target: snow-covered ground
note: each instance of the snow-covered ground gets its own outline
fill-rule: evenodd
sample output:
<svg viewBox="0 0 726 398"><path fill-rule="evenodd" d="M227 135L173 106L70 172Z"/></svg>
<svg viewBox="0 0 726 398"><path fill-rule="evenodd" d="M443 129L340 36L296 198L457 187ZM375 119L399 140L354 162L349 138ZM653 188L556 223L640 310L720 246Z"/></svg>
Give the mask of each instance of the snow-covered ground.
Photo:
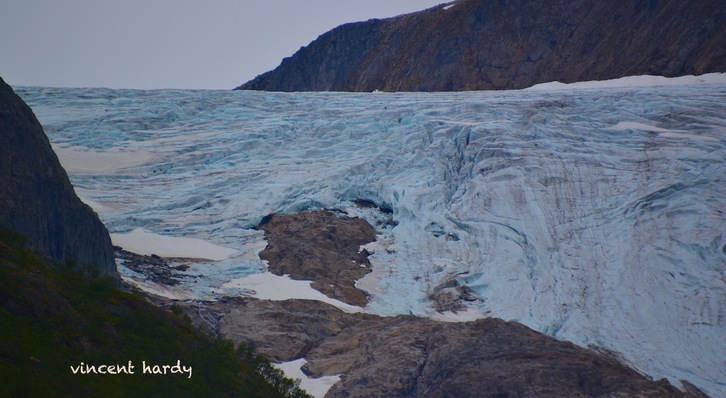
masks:
<svg viewBox="0 0 726 398"><path fill-rule="evenodd" d="M378 241L368 246L375 273L358 283L373 294L365 311L385 315L404 313L435 316L427 296L433 287L453 277L482 296L462 318L484 314L520 322L536 330L583 345L595 345L618 353L630 364L653 378L686 379L715 396L726 396L726 128L726 84L717 83L724 75L695 78L691 85L606 84L594 82L588 86L497 92L439 93L288 93L165 90L153 91L93 89L17 88L39 117L81 197L94 207L115 237L133 236L186 238L226 249L219 257L184 255L212 260L193 263L184 282L165 293L180 298L213 299L223 294L251 294L258 277L242 279L265 271L257 254L265 245L263 232L253 228L266 214L329 207L339 208L373 220L375 211L356 208L351 201L362 197L392 209L397 224L381 231ZM126 279L140 278L121 267Z"/></svg>
<svg viewBox="0 0 726 398"><path fill-rule="evenodd" d="M660 76L643 75L641 76L629 76L610 80L596 81L587 81L572 83L551 82L534 85L526 90L544 90L605 88L642 87L655 87L702 84L722 84L726 83L726 73L711 73L697 76L689 75L672 78Z"/></svg>
<svg viewBox="0 0 726 398"><path fill-rule="evenodd" d="M135 253L145 255L151 255L155 254L162 257L173 258L190 258L202 260L218 261L223 260L236 253L236 250L216 245L200 239L159 235L144 231L143 228L138 228L128 233L119 233L111 234L111 238L114 244L125 248Z"/></svg>

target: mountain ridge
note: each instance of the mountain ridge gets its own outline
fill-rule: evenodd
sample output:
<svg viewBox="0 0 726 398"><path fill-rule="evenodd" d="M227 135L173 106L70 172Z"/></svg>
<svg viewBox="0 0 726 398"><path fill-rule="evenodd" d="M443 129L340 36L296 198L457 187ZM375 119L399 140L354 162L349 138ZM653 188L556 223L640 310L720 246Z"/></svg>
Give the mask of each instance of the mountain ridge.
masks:
<svg viewBox="0 0 726 398"><path fill-rule="evenodd" d="M289 91L448 91L517 89L552 81L570 82L609 79L632 75L650 74L668 77L726 71L726 52L719 38L726 37L726 6L713 0L690 3L667 0L598 2L590 0L538 2L530 3L520 0L460 0L425 10L396 17L344 24L323 34L290 57L283 59L279 66L236 88L244 90Z"/></svg>

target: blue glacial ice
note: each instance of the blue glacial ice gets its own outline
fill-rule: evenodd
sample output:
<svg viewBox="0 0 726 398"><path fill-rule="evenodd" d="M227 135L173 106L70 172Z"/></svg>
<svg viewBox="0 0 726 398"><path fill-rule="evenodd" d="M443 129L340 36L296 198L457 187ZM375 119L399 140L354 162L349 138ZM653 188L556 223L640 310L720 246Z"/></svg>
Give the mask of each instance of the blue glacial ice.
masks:
<svg viewBox="0 0 726 398"><path fill-rule="evenodd" d="M376 213L355 208L351 201L361 197L391 209L395 223L381 230L371 260L378 277L367 311L385 315L407 313L432 316L428 294L434 286L453 277L473 289L482 299L469 304L482 313L522 323L534 329L584 346L593 345L618 353L629 364L653 378L686 379L715 396L726 396L726 129L726 84L696 86L456 93L286 93L169 90L151 91L92 89L18 88L18 93L31 105L67 168L81 198L94 205L111 232L129 232L139 227L156 234L197 238L238 250L238 254L224 261L196 264L178 289L199 300L244 293L221 289L230 280L260 272L263 266L256 254L264 245L263 232L252 229L266 214L320 208L340 208L373 220Z"/></svg>

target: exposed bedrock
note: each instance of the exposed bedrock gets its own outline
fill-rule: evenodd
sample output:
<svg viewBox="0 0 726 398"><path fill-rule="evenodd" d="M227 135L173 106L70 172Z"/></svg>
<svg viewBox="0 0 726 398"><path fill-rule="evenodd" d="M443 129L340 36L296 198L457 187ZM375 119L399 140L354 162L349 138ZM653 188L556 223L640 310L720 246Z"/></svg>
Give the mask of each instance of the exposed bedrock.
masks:
<svg viewBox="0 0 726 398"><path fill-rule="evenodd" d="M328 375L341 375L341 380L330 389L326 397L651 397L704 397L699 391L681 392L665 380L652 381L627 367L611 356L551 338L517 323L491 318L462 323L448 323L412 316L381 317L369 314L349 314L325 303L307 300L268 301L248 298L232 298L200 307L184 304L197 323L215 324L217 333L234 341L251 343L262 353L275 361L287 361L303 357L308 361L303 370L313 377Z"/></svg>
<svg viewBox="0 0 726 398"><path fill-rule="evenodd" d="M291 278L301 280L313 280L312 287L330 297L352 305L365 306L367 302L366 293L355 287L355 282L371 271L367 252L360 247L375 240L376 232L365 220L338 215L328 210L306 211L295 214L274 214L264 219L259 228L264 230L269 245L260 253L260 258L268 261L270 271L277 275L288 274Z"/></svg>

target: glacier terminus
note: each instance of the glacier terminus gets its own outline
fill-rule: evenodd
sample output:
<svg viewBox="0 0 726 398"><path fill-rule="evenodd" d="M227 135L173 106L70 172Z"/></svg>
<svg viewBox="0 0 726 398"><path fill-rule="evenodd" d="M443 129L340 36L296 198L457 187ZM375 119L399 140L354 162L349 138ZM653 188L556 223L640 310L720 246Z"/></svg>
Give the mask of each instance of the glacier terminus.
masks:
<svg viewBox="0 0 726 398"><path fill-rule="evenodd" d="M382 315L411 314L436 317L429 295L434 287L450 279L468 287L478 298L467 303L471 314L514 320L557 338L607 350L649 377L688 381L714 396L726 396L726 83L661 87L596 88L445 93L285 93L241 91L133 90L21 87L17 91L39 118L81 198L92 206L113 234L143 233L198 240L226 249L225 255L192 264L178 285L162 288L177 299L208 300L249 293L229 282L262 273L265 265L257 255L265 246L264 233L254 228L268 214L334 208L375 221L376 214L353 206L353 200L365 199L391 211L393 222L380 229L377 241L367 247L374 272L363 282L371 296L364 311ZM159 289L119 263L119 270L126 278Z"/></svg>

